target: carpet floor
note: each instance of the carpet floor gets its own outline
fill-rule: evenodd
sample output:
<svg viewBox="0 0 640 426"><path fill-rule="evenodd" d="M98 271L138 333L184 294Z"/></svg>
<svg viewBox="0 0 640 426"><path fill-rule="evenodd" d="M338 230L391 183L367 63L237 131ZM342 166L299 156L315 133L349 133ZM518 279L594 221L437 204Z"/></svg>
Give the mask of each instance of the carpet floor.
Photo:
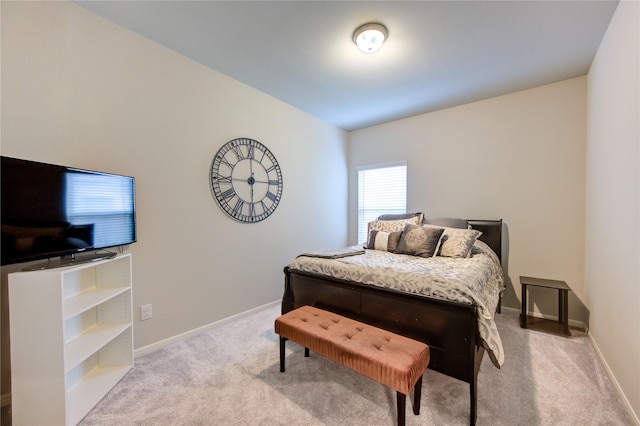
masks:
<svg viewBox="0 0 640 426"><path fill-rule="evenodd" d="M396 423L396 403L394 391L312 352L310 358L303 358L303 348L291 342L287 343L287 371L280 374L278 338L273 329L274 320L279 314L279 305L226 324L164 349L137 358L134 367L84 419L80 425L342 425L392 425ZM629 425L633 424L591 344L584 334L568 338L519 328L517 312L508 310L495 316L507 356L504 366L497 370L485 355L478 379L478 425ZM469 423L469 385L428 369L423 380L421 414L415 417L407 401L406 425L465 425Z"/></svg>

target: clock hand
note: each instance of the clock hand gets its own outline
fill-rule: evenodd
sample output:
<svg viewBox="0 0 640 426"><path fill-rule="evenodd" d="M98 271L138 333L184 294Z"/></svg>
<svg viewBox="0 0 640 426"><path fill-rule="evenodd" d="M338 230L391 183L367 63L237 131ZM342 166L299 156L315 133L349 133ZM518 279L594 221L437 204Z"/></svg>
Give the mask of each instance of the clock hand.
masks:
<svg viewBox="0 0 640 426"><path fill-rule="evenodd" d="M251 185L253 185L253 183L257 182L253 176L251 176L247 179L241 178L233 178L231 179L232 181L245 182ZM264 183L266 182L262 182L260 183Z"/></svg>
<svg viewBox="0 0 640 426"><path fill-rule="evenodd" d="M251 175L247 181L249 183L250 187L250 212L253 210L254 206L254 184L255 180L253 176L253 172L251 172Z"/></svg>

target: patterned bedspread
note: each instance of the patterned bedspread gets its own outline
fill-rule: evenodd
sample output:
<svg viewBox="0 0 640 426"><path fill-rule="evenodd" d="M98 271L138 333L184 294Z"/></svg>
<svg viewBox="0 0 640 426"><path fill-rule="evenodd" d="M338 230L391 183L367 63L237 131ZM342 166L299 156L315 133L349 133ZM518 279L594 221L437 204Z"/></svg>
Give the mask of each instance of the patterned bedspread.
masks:
<svg viewBox="0 0 640 426"><path fill-rule="evenodd" d="M483 345L495 366L500 368L504 361L504 353L501 340L493 317L499 300L500 293L504 290L504 277L501 265L495 253L482 241L476 241L470 258L451 258L438 256L429 258L398 254L375 250L365 250L364 254L331 259L321 257L299 256L289 265L289 269L302 271L421 295L453 301L477 305L479 331Z"/></svg>

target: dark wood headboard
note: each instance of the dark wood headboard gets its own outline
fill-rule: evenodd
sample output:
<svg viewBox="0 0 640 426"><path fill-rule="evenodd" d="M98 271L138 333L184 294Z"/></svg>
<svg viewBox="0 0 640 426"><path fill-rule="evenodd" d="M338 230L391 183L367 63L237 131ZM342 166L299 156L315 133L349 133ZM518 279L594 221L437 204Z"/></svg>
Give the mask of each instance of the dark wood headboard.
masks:
<svg viewBox="0 0 640 426"><path fill-rule="evenodd" d="M483 233L479 238L479 239L487 244L496 254L502 263L502 219L497 220L467 220L468 224L473 228Z"/></svg>

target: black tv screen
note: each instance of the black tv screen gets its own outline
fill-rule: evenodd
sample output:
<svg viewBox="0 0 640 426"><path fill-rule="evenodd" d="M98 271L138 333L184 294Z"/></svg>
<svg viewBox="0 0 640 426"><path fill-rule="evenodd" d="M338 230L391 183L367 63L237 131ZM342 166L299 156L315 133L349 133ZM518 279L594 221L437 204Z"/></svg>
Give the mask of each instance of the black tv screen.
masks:
<svg viewBox="0 0 640 426"><path fill-rule="evenodd" d="M136 242L135 181L133 177L86 170L1 156L0 166L1 178L1 234L2 242L1 261L2 265L75 254L130 244Z"/></svg>

